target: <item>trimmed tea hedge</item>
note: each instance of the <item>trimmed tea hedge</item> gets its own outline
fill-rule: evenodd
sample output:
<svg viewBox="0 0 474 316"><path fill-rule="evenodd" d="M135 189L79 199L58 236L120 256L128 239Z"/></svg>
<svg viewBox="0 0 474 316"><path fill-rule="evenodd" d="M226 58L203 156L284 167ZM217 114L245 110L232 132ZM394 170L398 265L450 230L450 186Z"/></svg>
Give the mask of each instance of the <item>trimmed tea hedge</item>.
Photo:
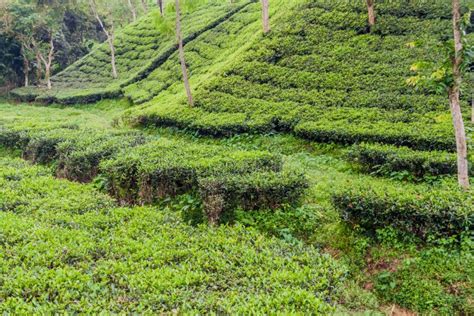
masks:
<svg viewBox="0 0 474 316"><path fill-rule="evenodd" d="M440 124L431 126L424 123L405 123L399 122L395 123L381 122L362 122L354 124L346 121L336 121L324 120L326 121L307 122L299 124L295 128L295 133L300 137L320 142L330 142L344 144L351 144L365 142L376 142L408 147L419 150L445 150L453 152L456 148L454 138L452 134L452 127L446 124L442 125Z"/></svg>
<svg viewBox="0 0 474 316"><path fill-rule="evenodd" d="M130 152L123 152L113 159L103 162L100 167L107 180L109 191L121 204L145 204L152 203L161 198L200 190L210 222L216 223L221 212L230 208L241 207L248 209L274 208L284 203L297 203L306 186L306 180L301 174L291 173L282 170L282 158L278 155L260 151L248 151L226 150L218 146L200 145L164 140L159 140L136 148ZM215 189L219 191L219 199L225 199L226 205L214 205L210 200L216 193Z"/></svg>
<svg viewBox="0 0 474 316"><path fill-rule="evenodd" d="M422 185L413 185L407 184L403 186L391 184L387 182L379 182L371 181L371 183L351 183L351 187L338 190L332 197L334 206L338 209L343 220L370 230L387 227L394 227L402 231L414 234L420 238L457 236L464 232L468 232L474 230L474 194L470 192L463 192L456 188L446 188L440 189Z"/></svg>
<svg viewBox="0 0 474 316"><path fill-rule="evenodd" d="M69 140L61 143L57 146L58 156L56 171L56 175L61 178L66 178L70 180L82 182L90 182L98 175L100 162L107 159L124 150L129 150L150 140L150 138L138 132L128 131L122 132L90 133L74 141Z"/></svg>
<svg viewBox="0 0 474 316"><path fill-rule="evenodd" d="M360 144L351 148L348 154L350 159L360 164L365 171L387 175L393 172L408 171L416 177L422 178L426 175L433 175L431 176L457 174L457 162L456 154L437 151L426 152L413 150L409 148L378 144ZM471 174L474 174L474 167L471 165Z"/></svg>
<svg viewBox="0 0 474 316"><path fill-rule="evenodd" d="M260 209L264 207L275 209L286 204L294 204L298 202L308 185L307 181L302 173L298 172L286 170L282 172L265 172L257 171L249 175L233 174L203 178L199 180L199 189L201 197L203 201L207 216L211 223L217 223L220 217L223 212L239 208L246 210Z"/></svg>

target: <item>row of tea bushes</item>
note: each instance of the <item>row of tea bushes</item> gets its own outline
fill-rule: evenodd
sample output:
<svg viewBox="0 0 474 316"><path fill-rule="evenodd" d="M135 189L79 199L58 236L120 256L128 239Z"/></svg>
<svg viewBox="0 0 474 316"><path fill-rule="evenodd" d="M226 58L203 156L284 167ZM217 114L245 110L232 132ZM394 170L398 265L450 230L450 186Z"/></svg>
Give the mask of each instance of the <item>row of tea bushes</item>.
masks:
<svg viewBox="0 0 474 316"><path fill-rule="evenodd" d="M418 150L444 150L452 152L456 149L455 142L452 132L452 127L448 123L432 125L424 123L385 122L381 121L377 122L359 122L353 123L346 120L320 120L312 122L311 121L301 123L295 127L295 134L303 138L319 142L328 143L351 144L365 142L375 142L409 147Z"/></svg>
<svg viewBox="0 0 474 316"><path fill-rule="evenodd" d="M283 89L268 83L257 83L246 80L243 77L235 75L229 75L225 77L213 79L208 85L206 95L218 92L226 93L238 98L259 99L274 102L292 102L320 107L371 107L390 110L405 110L409 112L422 113L434 111L441 111L447 108L447 101L445 97L436 95L428 96L413 94L405 94L390 92L385 93L374 91L346 91L326 88L321 90L313 90L309 91L301 88L291 88ZM200 97L197 101L202 102Z"/></svg>
<svg viewBox="0 0 474 316"><path fill-rule="evenodd" d="M474 229L474 192L465 192L454 186L450 188L438 188L426 185L403 184L403 186L385 181L378 181L374 180L369 183L365 182L358 183L354 182L349 186L337 189L332 198L334 206L338 209L343 220L371 231L381 228L392 227L407 233L413 234L423 239L458 236L464 233L471 233Z"/></svg>
<svg viewBox="0 0 474 316"><path fill-rule="evenodd" d="M141 133L133 131L110 131L98 129L86 129L80 128L76 125L64 125L57 122L52 122L28 127L28 123L7 125L0 124L0 146L21 150L23 158L33 163L44 164L55 163L57 176L80 182L90 182L99 172L98 167L101 160L111 157L121 150L131 148L147 141L147 137Z"/></svg>
<svg viewBox="0 0 474 316"><path fill-rule="evenodd" d="M282 158L278 155L260 151L248 151L226 150L219 146L189 144L176 141L158 140L136 148L132 151L122 153L113 159L105 161L100 165L107 180L109 191L115 198L123 204L149 204L167 196L173 196L189 192L199 192L204 202L205 210L211 223L218 223L219 219L223 212L229 212L236 208L242 208L247 210L258 209L277 208L285 204L294 204L298 203L307 185L307 181L302 173L297 171L290 171L283 167Z"/></svg>
<svg viewBox="0 0 474 316"><path fill-rule="evenodd" d="M301 172L290 172L283 167L282 157L261 151L244 151L226 150L219 146L199 145L185 142L154 138L137 131L113 131L101 129L87 129L53 123L37 126L29 126L25 123L11 127L0 124L0 145L21 150L23 158L34 163L47 164L53 163L56 176L80 182L90 182L98 175L102 175L111 194L122 204L151 204L164 197L199 191L199 179L214 176L223 180L233 176L238 176L238 183L248 183L244 186L226 186L228 193L234 194L236 203L231 203L220 209L221 213L239 207L250 208L242 196L254 195L255 203L251 204L252 209L274 208L287 204L297 204L306 187L306 180ZM202 198L206 199L205 189L201 186ZM285 195L278 193L285 191Z"/></svg>
<svg viewBox="0 0 474 316"><path fill-rule="evenodd" d="M364 171L379 174L387 176L395 172L409 171L415 178L422 178L426 176L453 175L457 174L457 154L439 151L418 151L405 147L398 147L389 145L364 143L355 146L351 148L348 154L348 158L353 161L358 163ZM474 167L472 164L470 173L474 176Z"/></svg>
<svg viewBox="0 0 474 316"><path fill-rule="evenodd" d="M162 209L138 207L134 208L118 208L112 200L89 186L52 178L47 168L31 165L19 159L0 158L0 197L1 265L0 310L7 314L98 314L105 310L110 313L166 314L178 312L186 314L205 314L209 313L246 314L261 311L265 313L334 313L338 295L343 288L346 270L329 256L320 254L315 248L293 245L274 238L263 236L256 231L242 226L193 227L182 222L176 213Z"/></svg>

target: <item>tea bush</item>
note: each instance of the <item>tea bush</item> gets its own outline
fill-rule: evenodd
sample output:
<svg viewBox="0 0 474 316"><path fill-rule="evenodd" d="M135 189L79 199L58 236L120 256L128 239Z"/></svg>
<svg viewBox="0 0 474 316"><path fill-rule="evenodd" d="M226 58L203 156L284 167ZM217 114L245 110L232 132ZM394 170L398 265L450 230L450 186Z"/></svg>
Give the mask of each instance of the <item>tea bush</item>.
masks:
<svg viewBox="0 0 474 316"><path fill-rule="evenodd" d="M438 188L425 185L418 185L406 184L401 186L385 182L374 182L368 183L352 183L350 188L342 188L334 193L332 197L334 206L338 209L343 220L373 231L378 228L393 227L402 231L414 234L421 238L459 236L465 232L471 232L474 228L474 204L472 192L464 192L457 188Z"/></svg>
<svg viewBox="0 0 474 316"><path fill-rule="evenodd" d="M423 178L424 176L455 175L457 172L457 159L456 154L452 153L436 151L427 152L414 150L404 147L397 147L388 145L374 144L360 144L351 148L348 154L350 159L360 164L365 171L372 172L383 175L389 175L394 172L409 171L415 178ZM474 174L474 170L471 165L471 174Z"/></svg>
<svg viewBox="0 0 474 316"><path fill-rule="evenodd" d="M103 162L100 167L107 180L109 191L119 201L124 204L134 204L153 203L164 197L182 194L199 190L205 205L205 210L212 222L217 223L221 212L241 207L248 209L275 208L285 203L297 203L304 191L307 184L301 173L289 173L282 170L283 164L280 156L261 151L224 150L221 146L198 145L163 139L136 147L133 151L121 153L115 158ZM210 201L214 198L220 199L215 204Z"/></svg>

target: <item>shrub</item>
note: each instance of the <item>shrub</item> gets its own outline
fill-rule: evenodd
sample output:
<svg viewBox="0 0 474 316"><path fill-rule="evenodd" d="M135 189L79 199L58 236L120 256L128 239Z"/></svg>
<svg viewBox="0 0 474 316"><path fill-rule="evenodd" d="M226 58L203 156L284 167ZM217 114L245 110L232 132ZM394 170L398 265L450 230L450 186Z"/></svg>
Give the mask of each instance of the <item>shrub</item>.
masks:
<svg viewBox="0 0 474 316"><path fill-rule="evenodd" d="M76 141L66 141L59 144L57 148L58 154L58 159L56 171L56 175L59 177L81 182L89 182L98 174L100 161L108 159L123 150L127 150L139 145L144 144L149 138L138 132L124 131L126 132L105 133L103 134L99 132L94 134L84 135Z"/></svg>
<svg viewBox="0 0 474 316"><path fill-rule="evenodd" d="M382 122L360 122L356 124L345 121L322 120L315 122L305 122L298 124L295 128L295 133L300 137L320 142L330 142L344 144L351 144L365 142L376 142L408 147L419 150L440 150L455 151L455 145L451 131L452 127L445 124L432 125L424 123L406 123L400 122L396 123Z"/></svg>
<svg viewBox="0 0 474 316"><path fill-rule="evenodd" d="M393 172L408 171L418 178L422 178L427 175L437 176L442 175L457 174L457 159L455 154L451 153L436 151L427 152L425 151L418 151L405 147L397 147L388 145L374 144L362 144L353 146L348 155L350 159L359 163L365 171L379 173L383 175L388 175ZM471 166L471 174L474 171Z"/></svg>
<svg viewBox="0 0 474 316"><path fill-rule="evenodd" d="M254 172L250 174L238 174L208 177L199 180L199 188L209 222L217 224L223 212L241 208L245 210L271 209L275 209L286 204L294 204L299 201L305 189L308 185L307 181L302 173L286 171L280 172Z"/></svg>
<svg viewBox="0 0 474 316"><path fill-rule="evenodd" d="M402 231L414 234L423 239L433 236L439 237L448 236L458 236L464 232L474 230L474 201L472 192L463 192L456 188L450 189L446 188L440 189L422 185L409 185L399 186L384 182L378 183L374 182L362 184L352 183L352 187L339 190L332 196L333 204L339 211L342 218L349 223L355 224L372 231L379 228L394 227Z"/></svg>
<svg viewBox="0 0 474 316"><path fill-rule="evenodd" d="M239 207L246 209L261 208L274 208L283 204L297 203L307 184L301 173L282 172L282 160L280 156L260 151L223 150L221 146L199 145L173 141L159 140L136 148L130 152L120 154L115 158L101 163L101 169L107 179L109 192L123 204L133 204L152 203L164 197L199 191L204 202L205 209L211 222L216 223L221 212ZM217 195L220 203L226 203L221 205L214 205L211 200Z"/></svg>
<svg viewBox="0 0 474 316"><path fill-rule="evenodd" d="M108 179L111 194L124 204L137 203L149 203L166 196L180 194L197 189L198 178L206 175L218 173L247 173L259 170L273 170L278 171L281 167L282 162L279 156L257 151L222 151L222 147L192 144L175 141L162 140L137 147L133 151L119 154L115 159L108 160L101 164L101 168Z"/></svg>
<svg viewBox="0 0 474 316"><path fill-rule="evenodd" d="M29 214L49 209L59 212L77 213L78 214L101 209L115 205L108 196L99 193L87 186L83 186L65 181L56 180L51 175L50 171L41 167L32 167L20 160L0 159L0 211L8 211Z"/></svg>

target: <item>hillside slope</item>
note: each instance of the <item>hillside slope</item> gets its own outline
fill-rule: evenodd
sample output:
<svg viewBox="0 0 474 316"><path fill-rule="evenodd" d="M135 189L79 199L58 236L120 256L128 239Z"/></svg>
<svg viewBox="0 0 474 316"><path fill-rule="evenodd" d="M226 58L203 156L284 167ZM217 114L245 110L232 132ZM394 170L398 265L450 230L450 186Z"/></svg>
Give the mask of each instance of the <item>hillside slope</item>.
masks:
<svg viewBox="0 0 474 316"><path fill-rule="evenodd" d="M113 80L110 61L110 51L106 42L100 45L90 53L61 72L52 77L53 89L49 91L45 88L31 87L15 89L11 94L22 101L34 101L49 103L55 102L67 104L82 103L90 103L105 98L112 98L122 96L121 88L145 77L153 70L158 67L170 57L176 49L175 38L169 34L165 34L157 25L158 12L157 8L137 21L127 26L117 34L114 42L116 51L116 64L119 78ZM231 3L225 2L215 2L201 7L196 11L183 15L183 34L185 43L191 41L200 34L215 27L235 14L252 1L246 0ZM174 18L171 13L165 18L170 21Z"/></svg>
<svg viewBox="0 0 474 316"><path fill-rule="evenodd" d="M256 38L249 47L215 75L195 80L196 108L188 108L180 90L168 91L152 101L132 110L129 116L132 122L139 125L174 126L216 136L227 136L238 133L265 133L273 131L286 131L314 141L348 144L364 141L379 142L407 146L421 150L437 149L451 151L455 149L447 98L409 87L405 81L411 75L410 66L418 60L440 60L436 47L450 37L449 5L436 1L428 11L425 5L404 6L387 1L378 3L378 25L369 33L365 10L362 4L335 5L322 1L307 1L301 5L295 5L273 20L274 28L270 35ZM418 46L408 45L416 41Z"/></svg>

